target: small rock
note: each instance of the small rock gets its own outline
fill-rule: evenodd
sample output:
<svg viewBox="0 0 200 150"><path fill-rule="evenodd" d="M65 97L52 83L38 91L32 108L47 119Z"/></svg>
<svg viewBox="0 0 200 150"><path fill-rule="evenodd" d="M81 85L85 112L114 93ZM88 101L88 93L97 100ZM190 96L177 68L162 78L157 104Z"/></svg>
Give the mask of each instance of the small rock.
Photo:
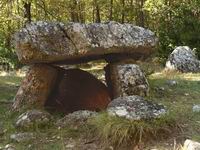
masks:
<svg viewBox="0 0 200 150"><path fill-rule="evenodd" d="M200 104L198 105L194 105L192 109L194 113L195 112L200 112Z"/></svg>
<svg viewBox="0 0 200 150"><path fill-rule="evenodd" d="M74 125L72 124L82 123L86 122L89 118L94 117L97 115L97 112L90 111L86 110L79 110L81 111L76 111L67 115L63 118L57 121L56 125L59 127L64 127L70 124L71 124Z"/></svg>
<svg viewBox="0 0 200 150"><path fill-rule="evenodd" d="M22 133L12 134L10 137L10 139L16 142L26 142L31 140L35 138L33 133L25 132L26 133Z"/></svg>
<svg viewBox="0 0 200 150"><path fill-rule="evenodd" d="M4 149L5 150L16 150L15 146L11 144L7 144Z"/></svg>
<svg viewBox="0 0 200 150"><path fill-rule="evenodd" d="M22 114L18 117L16 122L15 125L17 128L26 129L33 127L33 125L37 124L38 126L43 125L48 125L51 119L51 115L49 113L38 110L32 110L28 111Z"/></svg>
<svg viewBox="0 0 200 150"><path fill-rule="evenodd" d="M189 96L189 93L184 93L185 96Z"/></svg>
<svg viewBox="0 0 200 150"><path fill-rule="evenodd" d="M166 84L167 82L167 85L171 86L175 86L179 83L177 81L173 80L167 80Z"/></svg>
<svg viewBox="0 0 200 150"><path fill-rule="evenodd" d="M73 144L67 144L66 147L68 149L72 149L76 146Z"/></svg>
<svg viewBox="0 0 200 150"><path fill-rule="evenodd" d="M165 89L166 91L165 87L155 87L154 89L156 92L157 93L162 96L165 94ZM169 88L169 90L170 90L170 89Z"/></svg>
<svg viewBox="0 0 200 150"><path fill-rule="evenodd" d="M182 149L187 150L200 150L200 143L198 142L197 142L187 139L184 143L184 148Z"/></svg>
<svg viewBox="0 0 200 150"><path fill-rule="evenodd" d="M131 120L138 120L145 119L158 118L162 115L166 113L164 106L156 104L146 100L142 97L138 96L127 96L123 97L120 97L116 99L115 99L108 105L108 109L107 110L109 115L121 117Z"/></svg>

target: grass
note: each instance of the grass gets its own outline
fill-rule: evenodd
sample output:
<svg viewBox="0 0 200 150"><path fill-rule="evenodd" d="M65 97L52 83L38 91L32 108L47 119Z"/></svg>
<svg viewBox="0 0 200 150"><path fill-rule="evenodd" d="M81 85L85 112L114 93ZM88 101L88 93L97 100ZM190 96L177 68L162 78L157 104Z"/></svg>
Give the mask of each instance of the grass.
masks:
<svg viewBox="0 0 200 150"><path fill-rule="evenodd" d="M96 128L102 139L106 142L112 143L114 145L119 146L122 144L128 144L130 143L135 144L143 142L150 139L154 139L165 137L166 139L166 136L172 134L172 131L179 130L180 127L178 122L176 122L177 117L172 114L174 113L170 113L158 119L154 120L130 121L131 120L129 120L117 117L110 116L106 113L99 114L96 118L91 120L91 124L93 124Z"/></svg>
<svg viewBox="0 0 200 150"><path fill-rule="evenodd" d="M59 150L66 149L67 142L71 139L81 145L80 140L89 138L89 142L92 138L96 138L100 137L99 142L101 144L105 142L108 144L118 145L126 143L145 143L145 147L155 147L160 150L177 148L179 144L183 144L183 141L187 138L200 141L200 113L193 113L192 110L193 105L200 104L200 74L190 74L192 73L185 74L174 72L170 72L162 71L161 67L149 68L149 66L144 68L146 68L150 86L150 93L147 98L152 101L163 104L166 106L169 111L167 115L160 119L154 120L135 122L115 117L110 117L105 113L101 113L83 126L77 128L69 126L63 129L59 129L52 125L45 128L39 128L35 127L29 130L37 135L35 140L23 143L16 143L10 140L10 135L20 131L15 129L14 124L15 119L20 114L11 112L10 109L11 103L16 93L22 79L21 75L0 73L0 123L2 122L5 134L0 134L0 147L4 147L7 143L13 143L17 149L21 150L26 149L29 145L31 149L42 150ZM84 69L91 72L100 79L103 79L103 72L102 67L106 65L103 63L98 66L90 65L91 69L86 66L80 66ZM174 86L169 86L167 83L168 80L175 80L179 83ZM55 116L54 121L59 118L59 116ZM149 139L153 141L149 143L146 143ZM158 90L162 86L164 90ZM178 141L175 147L174 141Z"/></svg>

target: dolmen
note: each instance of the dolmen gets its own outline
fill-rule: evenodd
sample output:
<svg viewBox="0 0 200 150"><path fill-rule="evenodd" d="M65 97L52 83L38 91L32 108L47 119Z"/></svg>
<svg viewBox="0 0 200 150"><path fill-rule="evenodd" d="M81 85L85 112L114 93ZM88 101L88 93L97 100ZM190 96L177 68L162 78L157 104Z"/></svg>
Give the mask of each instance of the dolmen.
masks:
<svg viewBox="0 0 200 150"><path fill-rule="evenodd" d="M116 22L84 24L78 23L70 23L48 22L38 21L40 22L31 23L22 29L14 35L14 45L20 62L30 66L30 68L19 89L15 97L13 106L13 110L19 110L24 108L35 107L44 108L48 110L62 112L67 114L79 110L87 110L96 111L105 110L111 101L120 97L136 95L143 96L147 96L149 89L148 82L143 73L137 65L130 63L126 63L126 59L139 60L144 60L150 56L154 51L157 41L157 39L152 31L130 24L121 24ZM108 64L105 68L106 85L91 74L78 68L63 68L62 65L72 65L82 63L86 63L95 60L103 60L107 60Z"/></svg>

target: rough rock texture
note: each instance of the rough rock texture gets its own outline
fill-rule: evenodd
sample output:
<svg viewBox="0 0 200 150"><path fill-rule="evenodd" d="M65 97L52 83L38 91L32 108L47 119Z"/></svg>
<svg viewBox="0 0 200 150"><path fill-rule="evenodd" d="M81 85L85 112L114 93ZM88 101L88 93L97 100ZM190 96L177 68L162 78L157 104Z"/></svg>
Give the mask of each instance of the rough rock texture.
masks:
<svg viewBox="0 0 200 150"><path fill-rule="evenodd" d="M28 106L34 107L32 106L39 107L44 106L44 104L48 97L56 81L57 75L57 69L48 65L41 64L37 64L32 66L26 76L22 82L20 87L15 97L15 100L13 106L13 110L18 110L23 108L24 107L30 107Z"/></svg>
<svg viewBox="0 0 200 150"><path fill-rule="evenodd" d="M8 144L4 146L6 147L2 150L16 150L15 146L12 144Z"/></svg>
<svg viewBox="0 0 200 150"><path fill-rule="evenodd" d="M166 84L171 87L179 85L177 84L179 83L175 80L168 80L167 79Z"/></svg>
<svg viewBox="0 0 200 150"><path fill-rule="evenodd" d="M97 79L91 74L85 71L78 69L67 69L69 70L60 69L58 79L54 88L45 104L46 108L52 112L56 111L66 113L70 113L79 110L86 110L97 111L105 109L111 100L108 89L107 88L101 81Z"/></svg>
<svg viewBox="0 0 200 150"><path fill-rule="evenodd" d="M30 110L22 114L18 117L16 122L15 125L17 128L24 129L28 129L34 126L35 125L37 125L37 127L41 126L45 126L49 124L50 120L52 119L50 114L46 112L38 110Z"/></svg>
<svg viewBox="0 0 200 150"><path fill-rule="evenodd" d="M197 73L195 72L200 72L200 62L197 58L192 50L187 46L179 46L181 47L177 47L170 55L167 62L166 63L166 69L172 70L176 70L182 72L192 72Z"/></svg>
<svg viewBox="0 0 200 150"><path fill-rule="evenodd" d="M108 64L105 68L106 74L106 81L111 94L112 99L115 98L119 97L124 96L136 95L145 96L148 94L149 90L149 85L147 80L145 76L141 70L138 65L132 64L113 63L110 63L112 64Z"/></svg>
<svg viewBox="0 0 200 150"><path fill-rule="evenodd" d="M125 118L131 120L135 120L148 119L157 118L166 113L164 106L153 103L146 100L142 97L138 96L126 96L124 97L120 97L116 99L113 100L108 106L107 110L110 115L112 115Z"/></svg>
<svg viewBox="0 0 200 150"><path fill-rule="evenodd" d="M200 150L200 143L187 139L184 143L184 145L183 149L186 150Z"/></svg>
<svg viewBox="0 0 200 150"><path fill-rule="evenodd" d="M28 25L15 34L14 39L14 45L17 50L17 54L19 59L22 63L38 63L43 62L47 63L54 62L65 62L71 63L75 61L80 61L81 57L82 61L88 61L101 58L110 58L109 54L118 54L122 55L122 53L127 56L131 55L132 58L139 59L144 58L148 56L152 53L153 47L155 47L157 40L154 33L149 30L136 26L129 24L121 24L116 22L88 24L72 23L65 24L61 23L51 23L39 21Z"/></svg>
<svg viewBox="0 0 200 150"><path fill-rule="evenodd" d="M67 115L63 118L57 121L56 125L59 127L65 127L69 125L72 125L74 128L74 125L80 124L80 125L85 122L90 118L95 117L97 114L97 112L85 110L78 110L80 111L76 111Z"/></svg>
<svg viewBox="0 0 200 150"><path fill-rule="evenodd" d="M200 104L196 105L194 105L192 109L194 113L195 112L200 112Z"/></svg>
<svg viewBox="0 0 200 150"><path fill-rule="evenodd" d="M25 132L26 133L22 133L12 134L10 137L10 139L16 142L26 142L31 140L35 138L33 133Z"/></svg>

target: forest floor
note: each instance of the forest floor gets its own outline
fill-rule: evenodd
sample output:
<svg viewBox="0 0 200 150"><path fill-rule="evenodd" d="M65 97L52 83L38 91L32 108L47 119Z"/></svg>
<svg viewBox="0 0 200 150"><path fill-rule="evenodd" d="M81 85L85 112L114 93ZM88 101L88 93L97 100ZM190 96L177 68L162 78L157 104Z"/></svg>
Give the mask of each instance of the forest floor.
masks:
<svg viewBox="0 0 200 150"><path fill-rule="evenodd" d="M170 113L172 111L178 112L172 114L175 119L176 117L175 123L180 130L174 130L172 124L172 129L168 128L170 134L164 137L159 137L146 142L142 141L137 146L133 146L128 143L124 143L122 147L118 148L114 148L111 143L105 144L98 136L98 134L94 135L95 132L86 125L80 128L72 127L61 130L56 129L54 126L42 129L37 129L30 131L36 133L36 138L26 142L20 143L14 142L10 139L10 135L21 131L15 130L14 123L19 113L13 113L10 109L14 97L18 89L23 76L21 73L11 73L1 72L0 75L0 149L4 147L8 144L13 144L17 150L33 149L36 150L51 150L78 149L82 150L95 149L106 149L110 150L114 149L135 150L143 149L150 150L180 150L186 138L187 139L192 139L200 142L200 113L192 111L193 105L200 104L200 74L170 72L164 71L162 66L147 63L145 64L141 64L147 75L150 86L150 93L147 99L160 103L166 106ZM103 70L104 63L101 63L96 66L94 64L84 68L103 80L104 79ZM172 86L168 84L169 79L177 82L177 84ZM79 145L74 149L74 144Z"/></svg>

